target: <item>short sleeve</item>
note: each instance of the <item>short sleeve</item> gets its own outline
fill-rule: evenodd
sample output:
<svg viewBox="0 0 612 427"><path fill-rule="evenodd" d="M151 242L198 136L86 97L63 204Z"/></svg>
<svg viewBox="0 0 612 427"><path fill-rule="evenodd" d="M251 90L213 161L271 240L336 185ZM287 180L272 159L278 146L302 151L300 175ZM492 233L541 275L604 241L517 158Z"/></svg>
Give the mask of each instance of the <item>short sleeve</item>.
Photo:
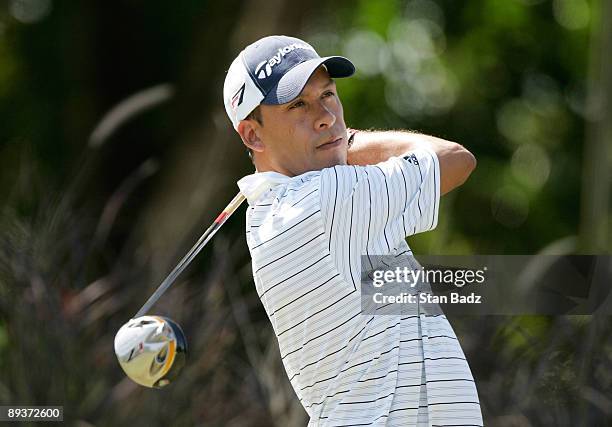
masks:
<svg viewBox="0 0 612 427"><path fill-rule="evenodd" d="M326 229L331 239L342 238L336 229L342 229L349 234L363 236L359 239L368 247L376 246L378 251L391 250L407 236L434 229L437 225L440 194L440 171L437 155L429 149L419 148L400 157L394 157L379 164L367 166L338 166L322 170L321 176L321 207ZM349 224L349 229L338 224L340 222Z"/></svg>
<svg viewBox="0 0 612 427"><path fill-rule="evenodd" d="M388 209L390 218L395 220L400 218L411 224L406 230L404 237L427 231L433 230L437 226L440 195L440 171L438 157L433 151L426 149L420 149L399 157L395 157L373 167L382 170L382 176L378 177L385 182L384 190L390 199L387 204L382 204L383 210ZM384 188L380 187L381 193Z"/></svg>

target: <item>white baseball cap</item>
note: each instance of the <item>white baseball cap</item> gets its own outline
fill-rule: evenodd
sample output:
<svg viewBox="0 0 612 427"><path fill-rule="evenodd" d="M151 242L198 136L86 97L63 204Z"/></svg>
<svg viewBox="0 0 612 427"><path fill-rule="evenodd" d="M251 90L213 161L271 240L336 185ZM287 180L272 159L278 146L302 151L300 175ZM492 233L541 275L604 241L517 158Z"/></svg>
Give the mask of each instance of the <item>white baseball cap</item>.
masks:
<svg viewBox="0 0 612 427"><path fill-rule="evenodd" d="M331 78L350 77L355 71L355 67L348 59L341 56L320 57L311 45L297 38L285 36L269 36L261 39L248 46L238 55L229 68L225 81L223 94L226 111L233 125L237 129L238 123L245 118L260 104L271 105L284 104L293 100L300 94L310 77L320 65L325 65Z"/></svg>

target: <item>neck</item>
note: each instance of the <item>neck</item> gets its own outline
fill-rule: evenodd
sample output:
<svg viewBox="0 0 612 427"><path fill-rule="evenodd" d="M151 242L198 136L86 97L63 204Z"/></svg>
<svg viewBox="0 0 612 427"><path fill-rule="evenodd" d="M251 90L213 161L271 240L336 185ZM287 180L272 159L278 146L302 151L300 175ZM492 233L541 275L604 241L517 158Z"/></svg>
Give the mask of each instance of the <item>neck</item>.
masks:
<svg viewBox="0 0 612 427"><path fill-rule="evenodd" d="M272 164L267 158L253 154L253 162L255 166L257 172L276 172L286 176L291 177L299 175L283 167Z"/></svg>

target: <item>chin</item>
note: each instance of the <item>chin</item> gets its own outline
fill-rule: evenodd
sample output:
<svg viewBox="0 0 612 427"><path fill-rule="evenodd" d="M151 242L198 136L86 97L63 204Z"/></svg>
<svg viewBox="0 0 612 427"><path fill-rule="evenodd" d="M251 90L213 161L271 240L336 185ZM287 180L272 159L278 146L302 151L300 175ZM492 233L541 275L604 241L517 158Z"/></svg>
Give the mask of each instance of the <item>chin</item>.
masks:
<svg viewBox="0 0 612 427"><path fill-rule="evenodd" d="M332 156L324 162L324 164L320 169L338 166L346 165L347 163L347 158L346 154L343 155L340 153L337 154Z"/></svg>

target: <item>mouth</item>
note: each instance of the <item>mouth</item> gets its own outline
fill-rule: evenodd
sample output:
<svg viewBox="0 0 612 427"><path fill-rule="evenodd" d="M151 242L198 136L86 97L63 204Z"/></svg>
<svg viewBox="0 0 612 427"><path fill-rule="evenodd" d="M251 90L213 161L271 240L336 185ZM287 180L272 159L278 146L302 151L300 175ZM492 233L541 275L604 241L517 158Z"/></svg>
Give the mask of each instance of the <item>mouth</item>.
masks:
<svg viewBox="0 0 612 427"><path fill-rule="evenodd" d="M326 150L331 149L337 147L341 145L343 141L343 137L338 137L318 146L316 150Z"/></svg>

